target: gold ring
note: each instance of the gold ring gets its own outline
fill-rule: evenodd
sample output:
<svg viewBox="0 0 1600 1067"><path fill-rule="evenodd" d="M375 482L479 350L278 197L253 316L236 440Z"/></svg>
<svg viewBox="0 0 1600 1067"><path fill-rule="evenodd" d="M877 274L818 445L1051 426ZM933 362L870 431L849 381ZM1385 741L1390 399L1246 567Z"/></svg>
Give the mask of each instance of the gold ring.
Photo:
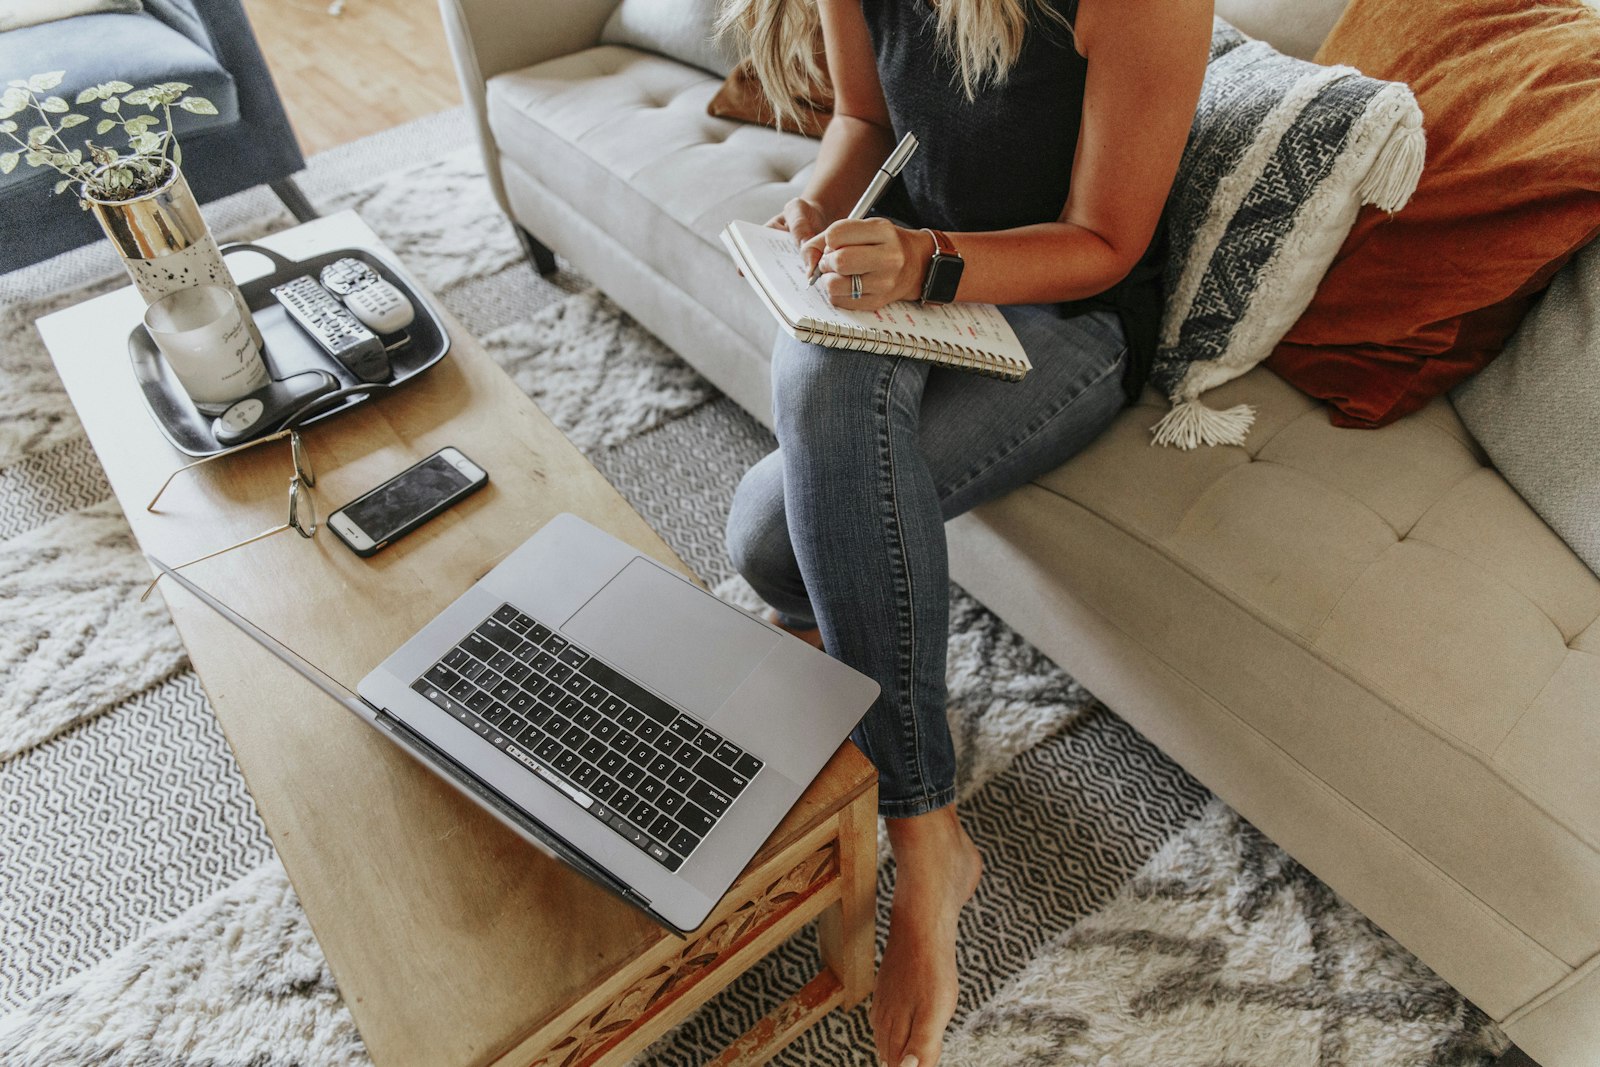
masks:
<svg viewBox="0 0 1600 1067"><path fill-rule="evenodd" d="M858 300L862 297L862 280L860 275L851 275L851 298Z"/></svg>

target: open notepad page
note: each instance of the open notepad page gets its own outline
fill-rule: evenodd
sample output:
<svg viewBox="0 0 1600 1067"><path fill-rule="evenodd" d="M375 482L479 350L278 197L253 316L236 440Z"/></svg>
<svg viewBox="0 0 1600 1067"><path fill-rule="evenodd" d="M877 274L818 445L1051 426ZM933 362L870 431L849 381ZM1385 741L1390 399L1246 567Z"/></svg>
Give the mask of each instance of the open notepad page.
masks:
<svg viewBox="0 0 1600 1067"><path fill-rule="evenodd" d="M733 221L724 234L736 258L755 279L777 314L792 329L811 329L828 324L902 333L917 338L947 343L1015 360L1025 367L1029 365L1025 352L1011 327L994 305L966 303L927 306L911 301L897 301L874 311L853 311L836 307L820 287L806 285L806 273L798 248L789 233L746 221Z"/></svg>

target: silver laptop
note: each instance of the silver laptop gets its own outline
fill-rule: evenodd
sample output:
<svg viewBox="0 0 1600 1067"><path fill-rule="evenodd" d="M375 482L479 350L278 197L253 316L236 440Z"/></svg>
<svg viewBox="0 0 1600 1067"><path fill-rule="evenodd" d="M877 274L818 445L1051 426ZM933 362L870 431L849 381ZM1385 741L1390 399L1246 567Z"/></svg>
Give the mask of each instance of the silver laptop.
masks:
<svg viewBox="0 0 1600 1067"><path fill-rule="evenodd" d="M724 603L626 544L570 514L554 518L367 676L354 695L164 564L151 561L367 722L376 726L518 834L681 933L698 927L868 708L879 692L877 683L774 627Z"/></svg>

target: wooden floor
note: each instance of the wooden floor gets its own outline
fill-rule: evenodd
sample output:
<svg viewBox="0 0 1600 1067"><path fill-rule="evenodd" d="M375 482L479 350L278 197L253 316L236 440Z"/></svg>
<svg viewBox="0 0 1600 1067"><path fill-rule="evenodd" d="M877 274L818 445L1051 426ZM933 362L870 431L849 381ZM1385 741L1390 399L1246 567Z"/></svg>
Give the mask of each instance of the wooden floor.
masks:
<svg viewBox="0 0 1600 1067"><path fill-rule="evenodd" d="M436 0L344 0L343 13L336 17L327 14L327 0L243 0L303 151L309 155L459 104L461 99Z"/></svg>

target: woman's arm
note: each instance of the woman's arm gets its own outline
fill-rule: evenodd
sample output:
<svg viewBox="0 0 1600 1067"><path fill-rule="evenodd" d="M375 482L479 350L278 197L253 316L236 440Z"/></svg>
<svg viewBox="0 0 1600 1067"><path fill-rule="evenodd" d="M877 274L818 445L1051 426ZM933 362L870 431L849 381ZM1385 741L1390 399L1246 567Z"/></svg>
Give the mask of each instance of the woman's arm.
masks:
<svg viewBox="0 0 1600 1067"><path fill-rule="evenodd" d="M804 192L786 205L784 212L767 223L792 232L803 243L849 212L895 144L886 103L877 75L875 57L864 17L857 0L817 0L822 27L827 67L834 94L834 113L823 135L816 163ZM808 269L820 253L820 247L805 257Z"/></svg>
<svg viewBox="0 0 1600 1067"><path fill-rule="evenodd" d="M1145 250L1159 221L1191 126L1209 52L1212 0L1082 0L1075 25L1079 51L1089 59L1082 118L1069 197L1059 221L1000 231L951 234L965 262L958 300L1005 304L1066 301L1100 293L1127 275ZM918 298L933 241L927 233L900 229L880 220L835 223L814 242L830 246L821 264L826 272L820 283L839 305L869 310L895 300ZM850 299L851 274L863 275L863 298Z"/></svg>

